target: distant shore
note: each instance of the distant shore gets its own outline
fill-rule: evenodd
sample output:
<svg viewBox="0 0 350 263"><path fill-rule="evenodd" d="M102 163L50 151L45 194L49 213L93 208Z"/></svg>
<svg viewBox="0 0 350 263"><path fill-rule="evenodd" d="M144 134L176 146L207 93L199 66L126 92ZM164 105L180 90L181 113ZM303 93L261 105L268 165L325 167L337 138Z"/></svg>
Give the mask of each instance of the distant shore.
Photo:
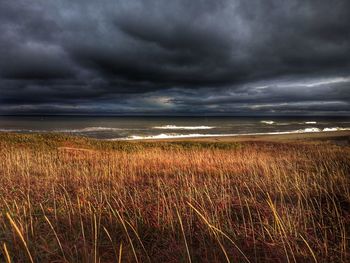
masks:
<svg viewBox="0 0 350 263"><path fill-rule="evenodd" d="M234 136L200 137L180 138L158 139L150 139L146 141L158 142L161 141L194 141L217 142L230 142L253 141L284 141L307 140L307 141L314 140L320 140L324 141L328 140L335 141L347 140L348 145L350 145L350 131L332 131L328 132L321 132L299 133L282 134L278 134L254 135L240 135ZM129 140L132 141L144 141L146 140L140 139Z"/></svg>
<svg viewBox="0 0 350 263"><path fill-rule="evenodd" d="M113 140L107 139L96 139L84 136L56 132L54 133L42 132L44 133L28 133L6 132L0 131L0 135L23 135L28 136L32 135L41 136L41 135L45 136L56 135L65 137L69 137L73 140L79 138L103 141L108 142L170 142L188 141L207 142L233 142L256 141L336 141L341 142L345 145L350 145L350 130L344 130L342 131L311 132L301 133L277 134L268 134L246 135L223 136L193 137L167 138L163 138L137 139L139 138L125 140L123 139L117 139Z"/></svg>

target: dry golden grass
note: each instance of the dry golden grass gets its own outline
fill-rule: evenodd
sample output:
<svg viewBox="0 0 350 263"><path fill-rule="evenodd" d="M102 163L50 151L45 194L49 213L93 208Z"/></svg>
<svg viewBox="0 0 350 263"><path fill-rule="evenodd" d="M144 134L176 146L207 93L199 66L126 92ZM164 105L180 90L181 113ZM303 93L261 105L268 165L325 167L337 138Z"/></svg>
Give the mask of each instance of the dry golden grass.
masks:
<svg viewBox="0 0 350 263"><path fill-rule="evenodd" d="M342 262L349 262L350 214L350 148L323 143L316 144L257 142L243 142L239 145L227 143L109 143L101 144L91 140L55 137L46 138L27 135L3 135L0 139L0 261L7 262Z"/></svg>

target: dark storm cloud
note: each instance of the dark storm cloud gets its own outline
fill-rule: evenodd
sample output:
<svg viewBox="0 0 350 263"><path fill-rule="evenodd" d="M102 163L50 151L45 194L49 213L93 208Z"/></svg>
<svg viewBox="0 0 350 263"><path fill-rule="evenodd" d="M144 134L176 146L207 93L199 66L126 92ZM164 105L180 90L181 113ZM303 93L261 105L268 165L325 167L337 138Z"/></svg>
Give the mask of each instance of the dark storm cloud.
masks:
<svg viewBox="0 0 350 263"><path fill-rule="evenodd" d="M297 0L282 1L204 0L189 1L135 0L67 1L40 0L29 4L26 0L0 1L0 113L69 113L152 114L164 113L171 114L244 114L329 112L335 114L349 114L350 91L350 2L346 0L327 1Z"/></svg>

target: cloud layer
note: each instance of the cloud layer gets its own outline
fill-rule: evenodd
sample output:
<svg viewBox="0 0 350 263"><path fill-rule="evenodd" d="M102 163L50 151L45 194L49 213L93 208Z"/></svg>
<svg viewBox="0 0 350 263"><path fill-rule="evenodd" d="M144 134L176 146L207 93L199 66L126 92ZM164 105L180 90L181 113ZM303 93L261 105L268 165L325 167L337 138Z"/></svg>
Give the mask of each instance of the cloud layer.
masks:
<svg viewBox="0 0 350 263"><path fill-rule="evenodd" d="M350 115L350 2L346 0L327 1L299 0L280 1L240 0L196 0L192 1L136 0L67 1L39 0L32 3L24 0L0 1L0 114L42 113L55 114L186 114L339 114Z"/></svg>

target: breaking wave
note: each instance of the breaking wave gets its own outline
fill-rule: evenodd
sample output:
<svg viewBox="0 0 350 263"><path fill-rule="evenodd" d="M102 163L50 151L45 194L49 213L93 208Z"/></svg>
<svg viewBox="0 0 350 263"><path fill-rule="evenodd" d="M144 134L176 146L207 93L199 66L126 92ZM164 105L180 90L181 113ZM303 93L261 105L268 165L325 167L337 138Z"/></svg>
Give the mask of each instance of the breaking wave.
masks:
<svg viewBox="0 0 350 263"><path fill-rule="evenodd" d="M85 127L87 128L75 129L61 129L63 130L58 129L53 131L58 132L65 132L69 133L69 132L73 133L86 132L91 132L108 131L116 131L125 130L120 128L104 127Z"/></svg>
<svg viewBox="0 0 350 263"><path fill-rule="evenodd" d="M323 128L311 127L307 127L309 128L286 131L278 131L250 133L220 133L222 134L214 133L192 133L188 134L178 133L163 133L152 135L131 135L127 137L108 139L109 140L141 140L164 139L189 138L212 137L248 136L271 135L279 135L288 134L307 133L328 132L345 131L349 131L350 127L327 127ZM78 133L101 132L109 132L125 130L134 130L132 129L127 129L107 127L85 127L87 128L75 129L62 129L50 130L28 129L0 128L0 132L13 132L36 133L41 133L39 132L48 133L52 132L71 133ZM181 126L168 125L164 126L159 126L159 129L170 130L174 129L181 130L190 130L201 129L205 130L215 128L210 126Z"/></svg>
<svg viewBox="0 0 350 263"><path fill-rule="evenodd" d="M259 133L255 133L233 134L185 134L171 133L167 134L165 133L154 135L138 136L140 135L132 135L128 137L124 138L120 138L110 139L113 140L142 140L165 139L188 138L212 137L226 137L245 136L268 135L279 135L288 134L309 133L326 132L339 131L343 131L350 130L350 128L335 127L331 127L329 128L322 128L324 129L316 128L308 128L290 131L286 131Z"/></svg>
<svg viewBox="0 0 350 263"><path fill-rule="evenodd" d="M264 120L262 121L260 121L260 123L267 124L268 125L272 125L276 123L274 121L266 120L268 121Z"/></svg>
<svg viewBox="0 0 350 263"><path fill-rule="evenodd" d="M169 125L165 125L163 126L156 126L152 128L156 129L173 130L204 130L216 128L212 126L183 126Z"/></svg>
<svg viewBox="0 0 350 263"><path fill-rule="evenodd" d="M323 130L324 132L337 131L345 131L350 130L350 128L335 127L331 127L333 128L324 128Z"/></svg>

